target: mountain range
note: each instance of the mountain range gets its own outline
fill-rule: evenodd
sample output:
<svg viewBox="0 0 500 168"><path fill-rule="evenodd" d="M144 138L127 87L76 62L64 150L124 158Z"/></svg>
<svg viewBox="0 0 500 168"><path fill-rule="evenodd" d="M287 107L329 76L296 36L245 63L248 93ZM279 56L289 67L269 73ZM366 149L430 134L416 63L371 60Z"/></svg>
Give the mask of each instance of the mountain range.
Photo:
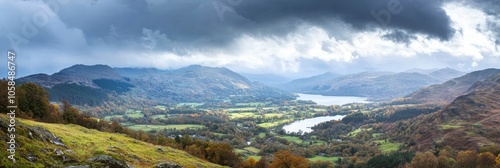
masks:
<svg viewBox="0 0 500 168"><path fill-rule="evenodd" d="M91 66L83 65L74 65L51 75L43 74L37 74L24 77L17 80L18 83L32 82L41 85L49 90L51 101L59 101L62 99L66 99L75 104L80 105L86 104L91 106L99 104L113 97L118 97L123 96L136 99L144 99L153 100L164 103L179 102L201 102L224 101L230 100L235 101L251 101L271 99L295 99L294 95L290 93L274 88L266 86L257 82L252 82L246 78L226 68L217 68L194 65L174 70L160 70L151 68L147 69L135 68L112 68L106 65L95 65Z"/></svg>
<svg viewBox="0 0 500 168"><path fill-rule="evenodd" d="M280 88L291 92L295 92L326 95L335 96L354 96L367 97L373 100L390 100L394 98L405 96L425 86L440 83L449 79L463 75L465 73L447 68L442 69L425 71L416 69L398 73L388 72L365 72L347 75L343 75L332 73L327 73L307 78L297 79L282 85Z"/></svg>

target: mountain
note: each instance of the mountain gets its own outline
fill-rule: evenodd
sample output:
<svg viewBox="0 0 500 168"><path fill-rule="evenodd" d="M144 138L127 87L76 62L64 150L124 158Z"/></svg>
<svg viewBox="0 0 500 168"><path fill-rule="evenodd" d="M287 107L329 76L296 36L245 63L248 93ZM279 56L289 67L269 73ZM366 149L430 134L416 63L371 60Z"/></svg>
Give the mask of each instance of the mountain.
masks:
<svg viewBox="0 0 500 168"><path fill-rule="evenodd" d="M33 82L39 84L46 88L49 92L52 101L59 101L62 99L66 99L74 104L81 105L86 104L92 106L99 105L106 101L119 97L123 99L134 100L151 100L164 103L181 102L204 102L225 101L229 100L236 101L251 101L271 99L294 99L295 97L290 93L261 84L256 82L252 82L246 78L226 68L216 68L194 65L174 70L161 70L150 68L114 68L104 65L96 65L92 66L80 65L75 65L52 75L38 74L25 77L18 79L18 83Z"/></svg>
<svg viewBox="0 0 500 168"><path fill-rule="evenodd" d="M252 74L244 73L246 74L241 74L250 80L255 82L259 82L269 86L279 86L279 85L289 81L292 79L286 77L274 74Z"/></svg>
<svg viewBox="0 0 500 168"><path fill-rule="evenodd" d="M7 158L11 153L7 150L0 151L1 158L0 167L67 167L71 166L90 167L104 167L106 166L119 168L124 167L151 167L161 164L173 167L179 166L190 167L223 167L198 158L183 151L164 146L158 146L133 139L123 134L102 132L92 129L88 129L80 126L69 124L51 124L16 118L15 133L15 140L17 148L15 152L16 163L14 165L11 160ZM4 114L0 114L0 137L8 137L8 116ZM8 149L7 143L1 143L2 149Z"/></svg>
<svg viewBox="0 0 500 168"><path fill-rule="evenodd" d="M68 83L68 84L73 83L80 85L92 87L98 87L92 80L99 79L107 79L121 81L125 80L115 71L110 67L106 65L96 65L90 66L82 65L78 64L64 69L59 72L52 74L54 75L40 74L30 75L30 76L19 78L16 82L21 83L31 82L36 83L44 87L49 88L53 87L54 85Z"/></svg>
<svg viewBox="0 0 500 168"><path fill-rule="evenodd" d="M429 73L427 74L430 76L440 81L440 82L444 82L450 79L451 79L462 76L466 74L467 73L459 71L449 68L444 68L442 69L436 70Z"/></svg>
<svg viewBox="0 0 500 168"><path fill-rule="evenodd" d="M281 89L282 88L288 91L295 92L300 92L304 90L306 90L315 86L315 84L323 82L334 79L335 78L341 76L341 74L331 73L332 72L328 72L326 73L306 78L296 79L294 80L281 85Z"/></svg>
<svg viewBox="0 0 500 168"><path fill-rule="evenodd" d="M410 101L423 103L427 102L431 102L435 103L439 102L448 103L452 101L459 96L465 94L471 86L492 76L500 73L500 69L486 69L484 70L472 72L463 76L456 78L452 79L441 84L437 84L422 88L413 93L405 98Z"/></svg>
<svg viewBox="0 0 500 168"><path fill-rule="evenodd" d="M400 73L384 72L363 72L361 73L339 76L329 80L309 83L303 87L297 87L301 89L296 92L336 96L353 96L368 97L372 100L389 100L398 97L404 96L424 86L437 83L438 81L430 76L425 74L404 72Z"/></svg>
<svg viewBox="0 0 500 168"><path fill-rule="evenodd" d="M500 144L500 132L497 126L500 124L500 94L500 71L493 75L485 75L496 71L493 68L487 70L479 71L468 74L461 79L470 79L465 81L471 82L470 78L481 78L488 76L486 79L475 83L466 89L465 93L455 99L447 106L443 109L435 113L428 115L412 119L406 123L407 127L402 124L396 124L387 130L392 129L397 132L399 128L407 128L404 130L411 130L407 136L410 140L409 144L414 144L413 147L418 150L423 150L438 147L450 146L457 149L478 149L485 146L496 145Z"/></svg>

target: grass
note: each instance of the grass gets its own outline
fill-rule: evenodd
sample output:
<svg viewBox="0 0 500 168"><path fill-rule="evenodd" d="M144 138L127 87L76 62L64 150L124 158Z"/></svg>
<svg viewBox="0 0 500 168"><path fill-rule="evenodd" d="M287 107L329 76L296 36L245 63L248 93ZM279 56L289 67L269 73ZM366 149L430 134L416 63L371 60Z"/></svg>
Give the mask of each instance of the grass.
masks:
<svg viewBox="0 0 500 168"><path fill-rule="evenodd" d="M331 161L332 163L333 164L338 161L339 157L332 157L320 156L316 156L312 158L307 158L311 161L316 161L320 160L325 161Z"/></svg>
<svg viewBox="0 0 500 168"><path fill-rule="evenodd" d="M269 128L278 126L284 123L286 123L292 121L292 119L284 119L282 120L275 121L273 122L269 122L258 124L257 126L265 128Z"/></svg>
<svg viewBox="0 0 500 168"><path fill-rule="evenodd" d="M243 148L243 149L252 153L256 154L260 152L260 149L258 149L254 147L247 147Z"/></svg>
<svg viewBox="0 0 500 168"><path fill-rule="evenodd" d="M264 133L259 133L258 136L260 138L264 138L266 134Z"/></svg>
<svg viewBox="0 0 500 168"><path fill-rule="evenodd" d="M142 130L146 132L153 130L172 129L180 130L185 129L189 129L187 128L194 129L200 129L205 127L201 125L191 124L179 124L177 125L132 125L127 127L134 130Z"/></svg>
<svg viewBox="0 0 500 168"><path fill-rule="evenodd" d="M162 118L166 118L166 115L162 114L158 115L154 115L149 117L152 118L156 118L154 119Z"/></svg>
<svg viewBox="0 0 500 168"><path fill-rule="evenodd" d="M168 161L180 164L186 167L192 168L201 166L204 167L222 167L197 158L182 151L168 147L161 147L163 151L158 151L158 146L133 139L123 134L107 133L70 124L69 125L41 123L29 120L17 119L21 123L16 124L17 128L21 131L23 126L24 124L30 126L41 126L60 138L65 143L69 150L74 151L70 153L65 152L66 155L82 162L98 154L105 154L113 156L125 161L129 164L135 167L151 167L160 162ZM56 146L42 141L29 139L26 135L22 136L20 132L16 138L22 143L23 149L17 151L19 155L27 155L28 151L22 151L34 148L32 152L36 156L38 161L44 160L49 156L51 152L44 154L39 152L42 148L51 147L52 149ZM36 164L29 164L25 167L37 167ZM18 166L22 166L22 160L18 160ZM52 167L61 167L59 166L49 166ZM77 166L79 163L75 163ZM38 167L44 167L42 165Z"/></svg>
<svg viewBox="0 0 500 168"><path fill-rule="evenodd" d="M264 114L264 117L267 118L277 117L280 118L284 116L284 114L274 113L267 113L269 114Z"/></svg>
<svg viewBox="0 0 500 168"><path fill-rule="evenodd" d="M294 136L276 136L283 139L286 139L287 141L295 143L300 144L304 141L302 140L298 137Z"/></svg>
<svg viewBox="0 0 500 168"><path fill-rule="evenodd" d="M166 106L158 105L154 107L159 109L163 110L166 110Z"/></svg>
<svg viewBox="0 0 500 168"><path fill-rule="evenodd" d="M255 107L261 105L259 106L264 106L270 103L268 102L251 102L249 103L236 103L236 106L242 106Z"/></svg>
<svg viewBox="0 0 500 168"><path fill-rule="evenodd" d="M349 133L348 134L348 135L353 136L355 136L359 133L363 131L369 131L373 129L371 128L365 129L359 128Z"/></svg>
<svg viewBox="0 0 500 168"><path fill-rule="evenodd" d="M254 160L259 161L260 160L262 156L254 155L248 155L247 158L248 158L252 157Z"/></svg>
<svg viewBox="0 0 500 168"><path fill-rule="evenodd" d="M451 129L461 128L463 126L457 125L445 124L441 124L443 125L440 125L440 127L442 130Z"/></svg>
<svg viewBox="0 0 500 168"><path fill-rule="evenodd" d="M256 111L256 108L254 107L246 107L242 108L230 108L226 109L228 113L229 112L245 112L252 111Z"/></svg>
<svg viewBox="0 0 500 168"><path fill-rule="evenodd" d="M384 140L376 140L378 141L374 141L381 144L382 145L378 146L379 150L384 153L395 152L393 151L398 151L401 144L402 143L396 143Z"/></svg>
<svg viewBox="0 0 500 168"><path fill-rule="evenodd" d="M230 114L230 119L246 118L252 118L256 116L254 113L248 112L244 112L240 113L230 113L229 116Z"/></svg>
<svg viewBox="0 0 500 168"><path fill-rule="evenodd" d="M112 118L121 118L124 116L122 115L114 115L110 116L105 116L105 118L104 119L108 121L111 121Z"/></svg>

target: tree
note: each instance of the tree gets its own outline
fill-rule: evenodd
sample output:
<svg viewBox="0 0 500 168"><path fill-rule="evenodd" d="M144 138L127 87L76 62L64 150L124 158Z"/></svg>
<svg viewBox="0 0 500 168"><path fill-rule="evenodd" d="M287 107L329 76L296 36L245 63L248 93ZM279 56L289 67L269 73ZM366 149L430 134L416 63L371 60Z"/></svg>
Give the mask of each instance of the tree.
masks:
<svg viewBox="0 0 500 168"><path fill-rule="evenodd" d="M240 168L254 168L256 164L257 163L253 157L249 157L248 159L240 164Z"/></svg>
<svg viewBox="0 0 500 168"><path fill-rule="evenodd" d="M267 157L263 157L256 163L255 168L269 168L269 164L267 159L265 158Z"/></svg>
<svg viewBox="0 0 500 168"><path fill-rule="evenodd" d="M437 168L438 166L438 160L435 155L431 152L427 151L429 152L421 153L423 152L417 152L414 157L411 163L411 167L414 168Z"/></svg>
<svg viewBox="0 0 500 168"><path fill-rule="evenodd" d="M30 82L22 85L17 88L18 99L19 105L18 103L18 107L21 111L31 115L32 113L34 118L40 119L48 115L50 108L50 103L48 95L48 93L45 89L40 86Z"/></svg>
<svg viewBox="0 0 500 168"><path fill-rule="evenodd" d="M441 168L452 168L453 166L456 162L453 158L449 158L443 155L442 155L438 157L438 167Z"/></svg>
<svg viewBox="0 0 500 168"><path fill-rule="evenodd" d="M239 156L233 152L233 147L230 145L226 143L211 143L206 149L207 156L206 159L213 163L220 164L220 165L235 166L239 164Z"/></svg>
<svg viewBox="0 0 500 168"><path fill-rule="evenodd" d="M495 166L495 156L490 152L486 152L484 153L480 153L477 158L477 168L491 168Z"/></svg>
<svg viewBox="0 0 500 168"><path fill-rule="evenodd" d="M498 156L496 158L496 163L497 167L500 167L500 154L498 154Z"/></svg>
<svg viewBox="0 0 500 168"><path fill-rule="evenodd" d="M475 151L460 151L459 153L458 151L456 162L457 160L456 164L458 167L462 167L467 168L472 167L476 167L477 156L477 152Z"/></svg>
<svg viewBox="0 0 500 168"><path fill-rule="evenodd" d="M309 161L303 157L292 154L290 151L284 150L279 150L278 152L274 153L274 159L270 166L272 168L308 168L309 166Z"/></svg>

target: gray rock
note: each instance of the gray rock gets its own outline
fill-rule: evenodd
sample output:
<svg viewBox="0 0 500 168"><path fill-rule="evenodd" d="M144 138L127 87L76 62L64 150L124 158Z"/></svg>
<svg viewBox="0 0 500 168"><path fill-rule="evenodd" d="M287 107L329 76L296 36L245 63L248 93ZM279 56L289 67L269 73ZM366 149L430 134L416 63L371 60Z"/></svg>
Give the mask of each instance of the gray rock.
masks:
<svg viewBox="0 0 500 168"><path fill-rule="evenodd" d="M33 133L32 136L34 137L33 135L37 135L37 139L39 139L45 142L49 142L66 148L68 147L63 143L61 139L53 134L49 131L39 126L34 126L36 127L29 127L31 133L32 131Z"/></svg>
<svg viewBox="0 0 500 168"><path fill-rule="evenodd" d="M162 162L157 164L153 167L156 168L184 168L184 167L175 163L167 162Z"/></svg>
<svg viewBox="0 0 500 168"><path fill-rule="evenodd" d="M58 149L54 149L54 153L58 156L60 156L64 155L64 151L63 153L62 151Z"/></svg>
<svg viewBox="0 0 500 168"><path fill-rule="evenodd" d="M117 168L130 168L124 161L118 160L108 155L100 155L96 156L87 160L87 164L89 164L93 167L98 167Z"/></svg>

